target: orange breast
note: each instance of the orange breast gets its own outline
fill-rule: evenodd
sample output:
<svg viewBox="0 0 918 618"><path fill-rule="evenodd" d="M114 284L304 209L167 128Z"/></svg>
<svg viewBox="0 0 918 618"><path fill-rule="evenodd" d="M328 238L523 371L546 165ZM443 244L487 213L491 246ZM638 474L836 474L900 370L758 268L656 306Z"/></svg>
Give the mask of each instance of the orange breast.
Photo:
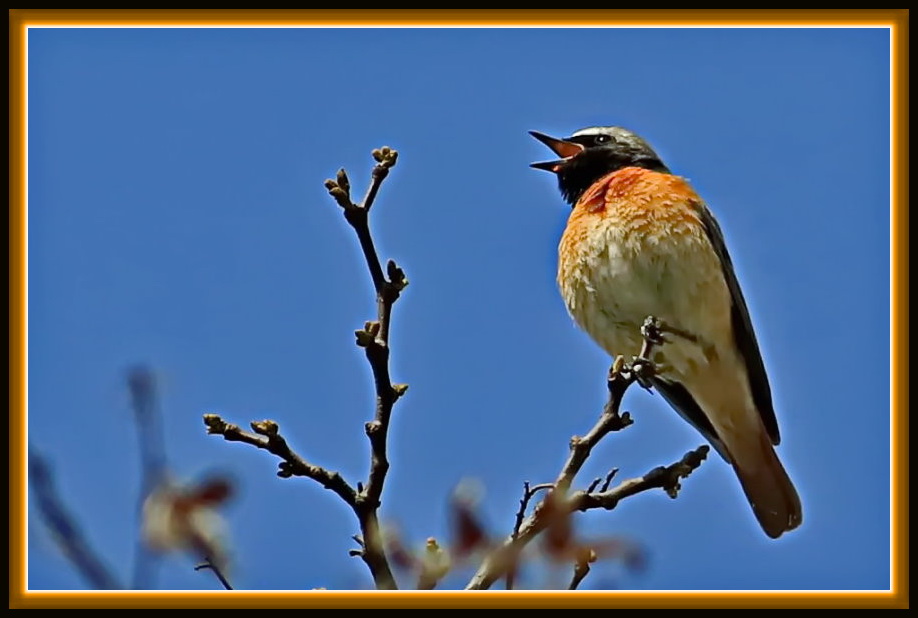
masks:
<svg viewBox="0 0 918 618"><path fill-rule="evenodd" d="M730 297L718 256L711 244L700 216L701 199L683 178L639 168L625 168L603 177L585 192L572 211L559 247L558 284L569 311L577 323L611 354L633 353L640 348L639 324L649 315L654 315L694 336L700 345L672 346L667 353L667 361L676 372L687 372L706 363L705 350L729 333Z"/></svg>
<svg viewBox="0 0 918 618"><path fill-rule="evenodd" d="M572 224L578 219L588 219L598 216L624 228L628 231L643 233L666 232L675 234L688 233L702 223L694 206L701 200L685 179L677 176L634 167L629 167L608 174L592 185L584 194L575 206L571 219Z"/></svg>

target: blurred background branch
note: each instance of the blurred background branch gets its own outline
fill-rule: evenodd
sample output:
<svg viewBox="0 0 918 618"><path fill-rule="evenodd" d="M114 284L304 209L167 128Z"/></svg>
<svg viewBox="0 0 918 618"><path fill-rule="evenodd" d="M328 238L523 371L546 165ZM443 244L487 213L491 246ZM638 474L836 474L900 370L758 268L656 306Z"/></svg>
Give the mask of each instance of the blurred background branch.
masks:
<svg viewBox="0 0 918 618"><path fill-rule="evenodd" d="M36 500L36 505L42 518L57 542L64 556L71 562L90 588L98 590L115 590L123 587L113 576L101 558L90 545L77 522L64 505L56 489L52 472L49 463L30 445L28 454L29 486Z"/></svg>
<svg viewBox="0 0 918 618"><path fill-rule="evenodd" d="M157 486L164 481L166 473L166 458L161 415L158 402L155 373L146 365L137 365L128 369L127 382L137 434L138 451L140 463L140 483L137 508L138 519L142 517L144 503ZM145 544L139 533L135 549L132 589L144 589L155 588L155 573L156 557Z"/></svg>

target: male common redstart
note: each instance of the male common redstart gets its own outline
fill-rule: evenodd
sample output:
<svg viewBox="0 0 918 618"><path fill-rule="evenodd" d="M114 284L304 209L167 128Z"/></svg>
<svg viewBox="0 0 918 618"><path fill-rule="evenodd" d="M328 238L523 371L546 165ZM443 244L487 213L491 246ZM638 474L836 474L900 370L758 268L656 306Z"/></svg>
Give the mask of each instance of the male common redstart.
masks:
<svg viewBox="0 0 918 618"><path fill-rule="evenodd" d="M774 450L780 439L769 383L745 301L718 223L706 205L684 178L672 174L653 149L638 135L619 127L589 127L561 140L534 131L530 133L561 158L531 166L556 173L562 197L574 207L559 246L558 283L567 308L578 325L612 356L637 352L641 346L641 324L649 315L659 318L681 335L670 336L651 358L660 369L650 380L668 403L703 435L735 471L755 515L768 537L776 538L801 524L802 512L799 496Z"/></svg>

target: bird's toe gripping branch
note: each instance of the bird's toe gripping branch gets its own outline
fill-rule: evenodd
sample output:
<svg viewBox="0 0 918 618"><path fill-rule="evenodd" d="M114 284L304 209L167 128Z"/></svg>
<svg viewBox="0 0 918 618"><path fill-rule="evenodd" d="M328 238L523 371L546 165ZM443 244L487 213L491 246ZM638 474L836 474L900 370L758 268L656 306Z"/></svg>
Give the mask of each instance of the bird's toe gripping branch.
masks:
<svg viewBox="0 0 918 618"><path fill-rule="evenodd" d="M661 345L665 342L664 333L666 329L666 325L662 320L654 316L648 316L644 321L641 327L641 332L642 336L647 343L654 345Z"/></svg>

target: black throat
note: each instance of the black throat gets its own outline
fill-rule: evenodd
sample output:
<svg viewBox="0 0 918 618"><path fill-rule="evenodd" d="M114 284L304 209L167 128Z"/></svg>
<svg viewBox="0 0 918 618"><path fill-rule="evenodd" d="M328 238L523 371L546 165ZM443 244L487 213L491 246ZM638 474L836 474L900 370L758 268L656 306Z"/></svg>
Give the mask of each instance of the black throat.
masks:
<svg viewBox="0 0 918 618"><path fill-rule="evenodd" d="M562 197L573 207L585 191L601 178L610 173L628 167L637 167L667 174L671 173L658 157L652 154L644 153L625 154L619 151L607 148L589 148L568 160L557 172L559 187Z"/></svg>

